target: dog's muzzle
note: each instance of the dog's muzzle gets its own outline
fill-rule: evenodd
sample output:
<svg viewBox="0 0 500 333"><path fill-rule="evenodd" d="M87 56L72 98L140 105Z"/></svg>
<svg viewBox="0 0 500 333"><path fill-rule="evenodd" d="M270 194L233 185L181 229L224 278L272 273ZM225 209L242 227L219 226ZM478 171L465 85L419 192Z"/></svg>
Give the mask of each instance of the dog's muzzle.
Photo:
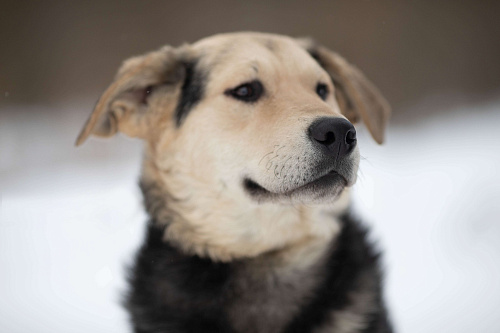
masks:
<svg viewBox="0 0 500 333"><path fill-rule="evenodd" d="M268 180L259 181L251 177L245 177L243 184L247 192L254 198L260 201L271 199L297 199L304 201L331 198L338 196L346 186L350 186L355 182L359 155L354 153L357 143L355 128L350 122L342 118L323 117L313 121L307 129L308 145L311 149L307 152L307 157L302 164L294 167L286 164L277 164L276 169L288 170L287 174ZM296 158L301 160L300 155Z"/></svg>

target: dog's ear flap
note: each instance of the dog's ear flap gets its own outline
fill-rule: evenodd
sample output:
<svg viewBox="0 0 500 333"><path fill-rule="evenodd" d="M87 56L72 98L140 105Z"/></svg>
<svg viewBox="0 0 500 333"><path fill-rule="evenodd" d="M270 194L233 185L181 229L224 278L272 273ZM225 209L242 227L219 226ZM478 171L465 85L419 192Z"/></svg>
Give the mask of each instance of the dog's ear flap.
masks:
<svg viewBox="0 0 500 333"><path fill-rule="evenodd" d="M161 85L169 85L182 82L185 75L185 70L179 58L179 52L174 48L167 46L159 50L141 56L135 57L125 61L119 70L113 82L99 99L93 111L79 135L76 141L77 146L83 143L91 134L103 137L109 137L120 131L132 137L142 137L148 129L148 119L144 116L148 115L148 98L153 89Z"/></svg>
<svg viewBox="0 0 500 333"><path fill-rule="evenodd" d="M336 53L331 51L324 47L317 45L312 41L308 39L302 39L298 41L310 54L329 74L335 86L335 96L338 102L342 112L350 121L354 123L361 119L365 124L375 141L380 144L384 141L385 130L391 111L389 104L376 87L364 76L360 70Z"/></svg>

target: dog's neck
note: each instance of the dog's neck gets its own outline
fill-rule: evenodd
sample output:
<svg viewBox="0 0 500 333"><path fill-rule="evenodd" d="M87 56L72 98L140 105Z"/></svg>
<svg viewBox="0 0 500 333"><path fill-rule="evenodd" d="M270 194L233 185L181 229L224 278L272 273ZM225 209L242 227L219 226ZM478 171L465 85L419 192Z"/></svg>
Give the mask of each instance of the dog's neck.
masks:
<svg viewBox="0 0 500 333"><path fill-rule="evenodd" d="M208 192L206 188L198 187L194 184L184 184L188 191L183 191L168 181L174 178L178 179L159 169L150 161L146 159L143 165L143 172L140 185L143 193L145 206L152 220L159 226L165 226L164 239L185 253L207 257L215 261L226 262L237 259L252 258L270 254L279 261L291 263L306 256L310 259L318 258L338 233L340 228L338 218L349 206L349 194L347 189L334 204L329 206L314 206L293 204L255 203L244 193L235 196L235 191L220 191Z"/></svg>

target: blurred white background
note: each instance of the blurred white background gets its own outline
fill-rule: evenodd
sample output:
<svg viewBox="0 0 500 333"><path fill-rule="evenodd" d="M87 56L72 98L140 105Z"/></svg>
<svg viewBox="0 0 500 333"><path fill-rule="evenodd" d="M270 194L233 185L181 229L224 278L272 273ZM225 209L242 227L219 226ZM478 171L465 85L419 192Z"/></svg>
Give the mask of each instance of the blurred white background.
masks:
<svg viewBox="0 0 500 333"><path fill-rule="evenodd" d="M274 0L235 1L227 0L157 0L64 1L60 0L32 1L2 0L0 8L0 290L0 332L129 332L128 318L119 303L125 289L126 268L141 241L146 218L137 184L141 155L141 142L118 136L108 140L91 139L78 149L72 144L98 97L109 83L122 60L166 44L179 45L219 32L253 30L311 37L337 51L359 67L378 86L394 108L386 145L377 147L360 128L361 169L355 192L354 210L372 229L372 238L384 252L386 272L386 294L397 333L443 333L500 333L500 100L500 25L498 21L500 1L490 0L437 1L357 0L342 1L298 0L285 2Z"/></svg>

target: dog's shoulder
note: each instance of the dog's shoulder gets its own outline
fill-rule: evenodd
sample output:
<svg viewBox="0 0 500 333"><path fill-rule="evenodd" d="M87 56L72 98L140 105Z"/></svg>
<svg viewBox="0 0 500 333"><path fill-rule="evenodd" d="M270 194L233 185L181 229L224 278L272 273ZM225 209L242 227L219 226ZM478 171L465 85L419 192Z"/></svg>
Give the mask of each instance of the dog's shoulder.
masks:
<svg viewBox="0 0 500 333"><path fill-rule="evenodd" d="M380 266L380 253L374 247L368 239L368 229L350 214L346 214L341 217L342 229L336 240L332 245L332 250L325 267L325 279L316 289L314 298L288 326L286 333L301 332L346 332L387 333L392 332L387 316L382 294L382 276Z"/></svg>

